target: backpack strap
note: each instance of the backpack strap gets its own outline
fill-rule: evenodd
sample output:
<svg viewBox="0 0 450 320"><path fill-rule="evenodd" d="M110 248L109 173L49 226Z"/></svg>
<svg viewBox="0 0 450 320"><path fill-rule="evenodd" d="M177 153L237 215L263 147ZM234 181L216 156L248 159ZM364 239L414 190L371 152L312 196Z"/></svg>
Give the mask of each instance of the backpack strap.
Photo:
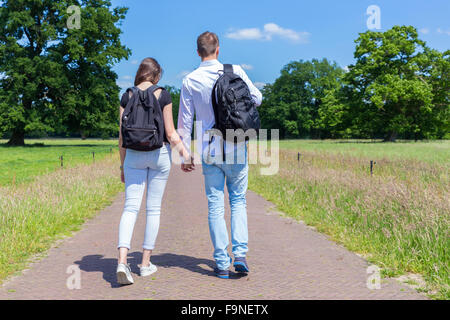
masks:
<svg viewBox="0 0 450 320"><path fill-rule="evenodd" d="M131 90L132 94L133 95L129 96L128 102L124 110L124 114L129 114L131 110L132 106L130 103L130 100L133 99L134 95L135 97L137 93L138 95L138 89L135 87L131 87L126 90L126 91L128 94Z"/></svg>
<svg viewBox="0 0 450 320"><path fill-rule="evenodd" d="M215 122L217 121L218 117L217 113L218 107L218 103L216 94L217 84L218 83L217 80L213 87L211 96L212 100L213 109L215 120ZM216 128L216 123L214 124L213 128ZM211 141L210 142L211 144Z"/></svg>
<svg viewBox="0 0 450 320"><path fill-rule="evenodd" d="M156 86L158 85L154 85L150 87L146 90L148 90L150 94L155 94L153 93L159 89L161 89L161 93L159 97L157 98L158 102L159 102L162 96L163 91L166 90L164 87ZM156 99L156 96L155 97Z"/></svg>
<svg viewBox="0 0 450 320"><path fill-rule="evenodd" d="M129 94L129 99L132 99L130 98L138 92L138 91L137 87L131 87L126 90L127 93L131 92L132 93L131 97Z"/></svg>
<svg viewBox="0 0 450 320"><path fill-rule="evenodd" d="M224 73L233 73L233 66L230 64L225 64L223 65L224 69Z"/></svg>
<svg viewBox="0 0 450 320"><path fill-rule="evenodd" d="M157 89L162 89L162 88L156 85L153 85L151 86L146 90L153 94Z"/></svg>
<svg viewBox="0 0 450 320"><path fill-rule="evenodd" d="M159 89L165 89L156 85L154 85L150 86L150 87L143 91L136 88L136 93L138 93L141 100L142 101L143 101L150 95L154 95L154 92ZM159 98L156 99L159 101Z"/></svg>

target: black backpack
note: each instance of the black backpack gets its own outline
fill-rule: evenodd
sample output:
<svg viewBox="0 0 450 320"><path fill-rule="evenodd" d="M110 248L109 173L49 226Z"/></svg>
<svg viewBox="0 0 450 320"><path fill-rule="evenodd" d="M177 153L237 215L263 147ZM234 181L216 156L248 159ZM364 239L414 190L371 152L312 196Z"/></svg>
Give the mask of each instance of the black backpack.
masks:
<svg viewBox="0 0 450 320"><path fill-rule="evenodd" d="M164 128L162 112L158 99L154 95L155 90L160 89L164 89L154 85L144 91L135 87L129 88L127 92L132 91L133 95L129 99L122 116L122 125L121 130L123 142L122 147L140 151L150 151L163 147L164 132Z"/></svg>
<svg viewBox="0 0 450 320"><path fill-rule="evenodd" d="M217 80L212 91L212 102L215 119L214 129L219 130L226 139L226 129L243 129L244 132L250 129L260 130L260 120L259 115L249 89L244 80L237 75L233 73L233 66L230 64L224 64L224 71Z"/></svg>

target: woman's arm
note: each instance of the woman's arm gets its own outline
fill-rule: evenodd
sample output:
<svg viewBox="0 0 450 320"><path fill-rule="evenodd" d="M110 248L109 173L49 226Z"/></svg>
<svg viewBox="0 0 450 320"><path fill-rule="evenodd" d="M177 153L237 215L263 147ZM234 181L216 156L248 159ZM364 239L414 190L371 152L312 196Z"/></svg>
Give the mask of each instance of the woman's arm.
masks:
<svg viewBox="0 0 450 320"><path fill-rule="evenodd" d="M190 163L190 169L194 169L194 165L191 157L189 153L182 142L175 128L173 120L172 107L172 102L163 108L163 116L164 120L165 132L169 142L174 149L178 151L180 155L184 160L186 164Z"/></svg>
<svg viewBox="0 0 450 320"><path fill-rule="evenodd" d="M126 149L122 147L122 143L123 143L121 131L122 121L122 115L124 111L124 107L120 106L119 111L120 116L119 123L120 121L119 132L119 149L121 165L121 179L123 183L124 181L124 174L123 167L126 154Z"/></svg>

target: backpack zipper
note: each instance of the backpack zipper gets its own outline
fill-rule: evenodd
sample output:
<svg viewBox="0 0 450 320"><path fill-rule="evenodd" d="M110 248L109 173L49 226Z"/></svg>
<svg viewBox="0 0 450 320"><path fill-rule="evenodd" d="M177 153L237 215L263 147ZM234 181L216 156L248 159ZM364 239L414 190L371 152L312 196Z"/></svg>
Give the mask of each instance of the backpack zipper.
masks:
<svg viewBox="0 0 450 320"><path fill-rule="evenodd" d="M140 131L151 132L156 133L157 130L155 129L138 128L137 128L126 128L126 130L136 131Z"/></svg>

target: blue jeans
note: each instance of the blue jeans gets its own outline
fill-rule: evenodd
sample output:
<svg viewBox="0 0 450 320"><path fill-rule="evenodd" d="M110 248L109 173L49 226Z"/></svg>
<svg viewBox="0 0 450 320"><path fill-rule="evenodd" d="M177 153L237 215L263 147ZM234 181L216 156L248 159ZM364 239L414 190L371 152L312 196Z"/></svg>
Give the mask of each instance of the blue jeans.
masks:
<svg viewBox="0 0 450 320"><path fill-rule="evenodd" d="M147 185L146 214L146 224L143 247L145 249L150 250L154 249L159 228L161 204L166 184L169 176L171 165L171 153L169 144L165 144L159 149L146 152L127 149L124 164L125 188L125 204L119 227L119 241L118 248L124 247L130 249L130 245L134 227L141 204L146 185Z"/></svg>
<svg viewBox="0 0 450 320"><path fill-rule="evenodd" d="M203 159L202 164L207 199L208 201L208 218L210 234L214 249L214 258L219 269L225 270L229 268L230 264L230 257L227 250L229 243L228 233L224 216L224 186L226 182L231 210L231 224L232 252L235 257L245 257L248 250L248 233L246 203L246 193L248 185L248 165L247 158L245 155L245 163L241 164L237 164L217 163L212 163ZM215 156L211 156L210 159L214 160ZM237 155L235 151L235 163ZM222 154L217 156L221 158Z"/></svg>

